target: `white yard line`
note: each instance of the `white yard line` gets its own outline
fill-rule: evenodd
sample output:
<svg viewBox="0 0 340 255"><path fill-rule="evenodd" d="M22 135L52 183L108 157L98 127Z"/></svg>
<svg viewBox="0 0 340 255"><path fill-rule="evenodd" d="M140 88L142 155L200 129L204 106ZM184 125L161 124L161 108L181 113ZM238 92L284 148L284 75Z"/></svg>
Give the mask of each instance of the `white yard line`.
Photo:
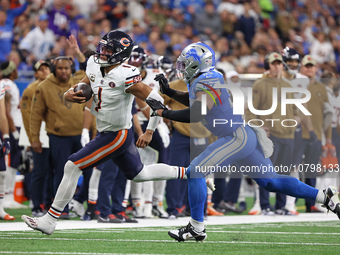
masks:
<svg viewBox="0 0 340 255"><path fill-rule="evenodd" d="M282 222L291 223L295 226L294 222L311 222L330 221L339 222L337 215L331 214L327 215L318 213L302 213L297 216L264 216L260 215L252 216L247 215L235 216L211 216L205 221L205 225L222 225L245 224L277 223ZM84 221L62 220L58 222L56 230L75 229L98 229L113 228L117 229L122 228L135 228L158 227L174 227L187 225L189 221L190 217L186 217L182 218L179 218L175 220L159 219L138 219L139 223L124 223L120 224L100 223L94 220L90 221ZM24 222L5 222L1 221L0 226L0 231L19 231L30 230Z"/></svg>
<svg viewBox="0 0 340 255"><path fill-rule="evenodd" d="M260 215L256 216L250 216L246 215L238 216L211 216L205 221L205 225L223 225L246 224L275 223L285 222L294 225L294 222L309 222L313 222L330 221L334 221L334 223L339 223L337 216L333 214L312 214L302 213L298 216L264 216ZM160 227L174 227L187 225L189 221L190 217L186 217L182 218L179 218L175 220L159 219L138 219L139 223L124 223L120 224L100 223L96 221L84 221L62 220L58 221L56 230L85 229L104 229L135 228ZM5 222L1 221L0 226L0 231L26 231L30 230L24 222Z"/></svg>
<svg viewBox="0 0 340 255"><path fill-rule="evenodd" d="M28 238L16 238L16 240L40 240L67 241L88 241L99 242L97 241L104 242L138 242L159 243L172 243L177 241L171 240L153 240L131 239L87 239L81 238L83 239L67 238L32 238L26 237ZM204 243L211 244L257 244L278 245L301 245L322 246L340 246L339 242L335 244L325 243L306 243L284 242L263 242L241 241L204 241ZM0 239L6 240L7 239L13 239L10 237L0 237Z"/></svg>

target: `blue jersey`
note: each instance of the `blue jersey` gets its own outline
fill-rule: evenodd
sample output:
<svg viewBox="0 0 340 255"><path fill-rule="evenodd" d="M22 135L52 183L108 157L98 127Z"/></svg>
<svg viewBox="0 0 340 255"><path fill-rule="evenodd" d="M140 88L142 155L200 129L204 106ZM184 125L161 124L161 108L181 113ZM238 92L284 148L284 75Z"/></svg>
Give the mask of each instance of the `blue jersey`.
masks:
<svg viewBox="0 0 340 255"><path fill-rule="evenodd" d="M243 125L242 115L233 115L233 108L228 91L225 86L226 85L222 74L213 69L208 72L204 73L194 80L193 84L188 86L190 102L191 104L195 101L196 97L196 93L206 90L210 92L208 93L214 94L215 99L215 103L213 107L209 110L202 121L202 124L211 132L218 137L230 136L234 133L239 126ZM214 93L218 94L219 90L221 93L219 96Z"/></svg>

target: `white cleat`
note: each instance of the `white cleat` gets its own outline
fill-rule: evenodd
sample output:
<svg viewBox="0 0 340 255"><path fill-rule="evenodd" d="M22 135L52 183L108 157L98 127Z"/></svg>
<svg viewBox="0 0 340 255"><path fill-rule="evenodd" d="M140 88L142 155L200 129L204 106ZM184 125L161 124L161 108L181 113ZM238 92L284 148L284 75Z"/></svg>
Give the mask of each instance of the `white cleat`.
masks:
<svg viewBox="0 0 340 255"><path fill-rule="evenodd" d="M28 226L34 230L37 230L43 233L43 234L50 235L54 232L56 226L56 222L51 223L47 221L45 217L37 218L33 218L29 216L25 215L22 215L22 219Z"/></svg>
<svg viewBox="0 0 340 255"><path fill-rule="evenodd" d="M196 242L203 242L207 237L207 233L206 235L205 229L201 232L197 232L191 224L189 223L188 225L181 228L177 230L172 230L168 232L169 236L178 241L178 242L182 242L192 240L196 240Z"/></svg>
<svg viewBox="0 0 340 255"><path fill-rule="evenodd" d="M259 203L255 203L254 205L250 210L248 214L251 215L260 215L262 212L261 208Z"/></svg>
<svg viewBox="0 0 340 255"><path fill-rule="evenodd" d="M216 190L214 182L214 179L212 178L207 178L206 180L206 184L208 188L212 191L215 191Z"/></svg>
<svg viewBox="0 0 340 255"><path fill-rule="evenodd" d="M72 199L69 204L69 210L73 211L74 212L79 216L82 217L85 213L85 209L83 205L84 204L82 204L76 200L74 199Z"/></svg>
<svg viewBox="0 0 340 255"><path fill-rule="evenodd" d="M162 202L158 202L158 205L154 205L152 211L152 213L156 216L160 218L166 218L166 220L169 216L168 214L164 209L163 204Z"/></svg>
<svg viewBox="0 0 340 255"><path fill-rule="evenodd" d="M326 197L325 203L321 206L324 207L329 211L330 210L337 215L340 220L340 205L339 196L338 198L339 193L337 189L333 186L329 186L326 190L323 190L324 193Z"/></svg>

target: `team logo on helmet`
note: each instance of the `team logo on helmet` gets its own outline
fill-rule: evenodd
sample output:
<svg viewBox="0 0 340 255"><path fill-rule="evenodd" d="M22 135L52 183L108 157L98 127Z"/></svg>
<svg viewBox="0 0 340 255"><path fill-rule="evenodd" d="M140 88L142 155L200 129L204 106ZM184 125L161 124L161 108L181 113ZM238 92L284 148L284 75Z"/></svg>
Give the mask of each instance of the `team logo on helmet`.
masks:
<svg viewBox="0 0 340 255"><path fill-rule="evenodd" d="M125 37L121 39L120 42L123 46L127 47L130 46L130 40L127 38Z"/></svg>
<svg viewBox="0 0 340 255"><path fill-rule="evenodd" d="M198 61L200 64L201 62L200 56L198 56L196 49L190 49L186 54L186 58L188 58L193 57L191 58L195 61Z"/></svg>

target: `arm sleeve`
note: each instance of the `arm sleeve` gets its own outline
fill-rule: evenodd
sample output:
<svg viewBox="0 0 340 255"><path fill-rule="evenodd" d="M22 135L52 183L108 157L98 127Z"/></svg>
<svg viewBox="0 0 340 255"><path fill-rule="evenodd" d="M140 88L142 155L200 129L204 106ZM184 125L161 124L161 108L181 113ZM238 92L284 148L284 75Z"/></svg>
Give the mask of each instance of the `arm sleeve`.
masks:
<svg viewBox="0 0 340 255"><path fill-rule="evenodd" d="M189 123L193 123L198 122L202 120L204 116L201 113L201 102L199 101L195 101L191 107L181 110L176 111L168 110L164 110L162 114L162 117L172 120L180 122Z"/></svg>
<svg viewBox="0 0 340 255"><path fill-rule="evenodd" d="M148 129L154 131L159 123L161 118L157 116L151 116L152 115L152 111L150 109L150 116L149 121L146 129ZM154 90L153 89L149 95L148 95L147 99L151 99L149 98L155 99L163 103L164 101L164 99Z"/></svg>

